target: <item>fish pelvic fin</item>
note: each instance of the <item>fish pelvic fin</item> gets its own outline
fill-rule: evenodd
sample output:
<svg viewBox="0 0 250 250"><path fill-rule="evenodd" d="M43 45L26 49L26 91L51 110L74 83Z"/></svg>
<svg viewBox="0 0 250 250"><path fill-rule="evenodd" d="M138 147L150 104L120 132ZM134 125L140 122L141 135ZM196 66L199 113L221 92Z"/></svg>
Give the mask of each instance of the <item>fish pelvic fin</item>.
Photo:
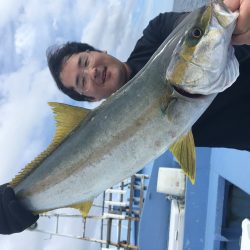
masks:
<svg viewBox="0 0 250 250"><path fill-rule="evenodd" d="M169 149L172 153L180 165L182 169L189 178L192 184L196 183L195 182L196 168L196 157L195 146L192 132L190 131L188 134L180 138L177 142L172 145Z"/></svg>
<svg viewBox="0 0 250 250"><path fill-rule="evenodd" d="M93 201L88 201L84 202L77 204L68 206L71 208L78 209L81 213L84 218L86 218L89 212L91 207L92 207Z"/></svg>
<svg viewBox="0 0 250 250"><path fill-rule="evenodd" d="M79 125L82 120L84 120L87 115L90 111L86 109L79 107L69 105L60 103L52 102L47 103L52 107L53 112L56 123L56 128L54 136L49 146L32 161L25 166L12 180L10 183L11 186L14 187L27 176L28 176L31 171L38 167L40 163L54 151L72 131Z"/></svg>

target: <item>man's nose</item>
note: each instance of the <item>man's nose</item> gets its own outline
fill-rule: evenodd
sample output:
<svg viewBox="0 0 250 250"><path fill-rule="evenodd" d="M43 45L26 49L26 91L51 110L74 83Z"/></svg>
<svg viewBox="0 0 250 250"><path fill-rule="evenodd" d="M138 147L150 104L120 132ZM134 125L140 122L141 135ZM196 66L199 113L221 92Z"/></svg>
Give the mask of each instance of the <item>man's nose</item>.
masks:
<svg viewBox="0 0 250 250"><path fill-rule="evenodd" d="M101 82L101 75L99 70L95 67L93 67L85 69L85 74L90 81L93 81L97 83Z"/></svg>

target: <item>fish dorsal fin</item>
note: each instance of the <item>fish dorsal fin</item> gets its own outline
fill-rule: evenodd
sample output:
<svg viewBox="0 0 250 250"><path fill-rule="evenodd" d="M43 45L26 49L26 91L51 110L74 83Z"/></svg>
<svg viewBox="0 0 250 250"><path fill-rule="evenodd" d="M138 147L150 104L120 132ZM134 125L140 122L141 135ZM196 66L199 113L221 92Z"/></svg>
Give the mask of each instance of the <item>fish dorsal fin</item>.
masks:
<svg viewBox="0 0 250 250"><path fill-rule="evenodd" d="M49 156L61 143L79 124L83 120L84 120L87 115L90 111L86 109L79 107L69 105L60 103L51 102L47 103L52 107L56 124L56 128L54 136L49 146L32 161L23 168L15 177L10 183L11 186L14 187L42 162L45 158Z"/></svg>
<svg viewBox="0 0 250 250"><path fill-rule="evenodd" d="M91 207L92 207L93 201L85 201L87 202L78 203L80 204L71 205L68 207L80 210L81 213L84 218L86 218L88 214Z"/></svg>
<svg viewBox="0 0 250 250"><path fill-rule="evenodd" d="M195 183L196 167L196 159L195 146L193 136L191 130L188 134L180 138L177 142L172 145L169 149L175 157L182 169L189 178L193 185Z"/></svg>

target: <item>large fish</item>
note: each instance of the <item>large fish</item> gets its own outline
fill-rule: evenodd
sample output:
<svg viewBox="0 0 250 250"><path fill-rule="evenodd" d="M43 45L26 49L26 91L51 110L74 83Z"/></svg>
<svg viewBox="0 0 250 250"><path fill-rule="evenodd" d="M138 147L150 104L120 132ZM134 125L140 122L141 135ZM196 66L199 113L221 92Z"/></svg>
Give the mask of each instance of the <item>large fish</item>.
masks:
<svg viewBox="0 0 250 250"><path fill-rule="evenodd" d="M62 104L52 103L57 123L56 133L50 146L21 172L11 183L17 196L26 207L35 212L45 211L68 206L81 207L85 212L94 198L104 190L137 172L146 164L160 155L169 147L193 183L195 179L195 154L193 138L190 130L192 126L210 104L218 92L227 87L235 81L238 75L238 64L233 52L230 42L237 14L229 12L222 2L216 2L195 11L186 16L159 48L141 71L123 87L114 94L95 110L89 111L83 109ZM179 94L184 92L193 94L193 96Z"/></svg>

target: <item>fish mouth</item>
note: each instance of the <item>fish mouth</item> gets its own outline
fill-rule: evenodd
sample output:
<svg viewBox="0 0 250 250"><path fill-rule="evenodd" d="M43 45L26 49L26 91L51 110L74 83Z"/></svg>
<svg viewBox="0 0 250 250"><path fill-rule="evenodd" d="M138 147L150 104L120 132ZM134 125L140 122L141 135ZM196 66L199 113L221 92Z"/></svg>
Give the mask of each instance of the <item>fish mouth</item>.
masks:
<svg viewBox="0 0 250 250"><path fill-rule="evenodd" d="M232 12L222 1L218 2L218 1L213 3L213 8L214 14L218 22L219 22L222 27L226 28L230 25L234 24L235 20L237 19L239 15L239 11L236 11Z"/></svg>

